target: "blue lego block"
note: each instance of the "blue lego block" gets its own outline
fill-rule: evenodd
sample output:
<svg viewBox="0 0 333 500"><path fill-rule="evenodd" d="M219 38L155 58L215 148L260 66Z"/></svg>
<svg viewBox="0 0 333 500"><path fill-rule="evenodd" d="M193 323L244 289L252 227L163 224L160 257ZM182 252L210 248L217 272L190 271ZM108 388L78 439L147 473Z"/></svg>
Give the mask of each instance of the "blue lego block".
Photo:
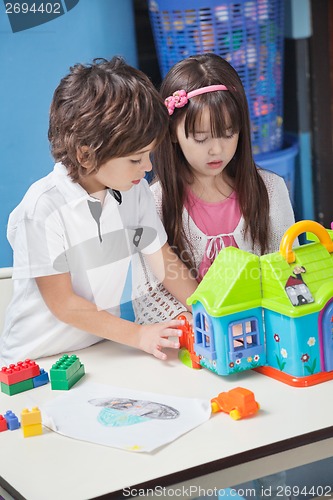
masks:
<svg viewBox="0 0 333 500"><path fill-rule="evenodd" d="M40 375L37 376L33 378L33 384L34 388L36 388L38 387L46 384L49 383L49 377L47 372L42 368L40 370Z"/></svg>
<svg viewBox="0 0 333 500"><path fill-rule="evenodd" d="M4 417L6 420L8 427L9 430L15 430L19 428L20 428L20 423L17 416L10 410L8 410L4 415Z"/></svg>

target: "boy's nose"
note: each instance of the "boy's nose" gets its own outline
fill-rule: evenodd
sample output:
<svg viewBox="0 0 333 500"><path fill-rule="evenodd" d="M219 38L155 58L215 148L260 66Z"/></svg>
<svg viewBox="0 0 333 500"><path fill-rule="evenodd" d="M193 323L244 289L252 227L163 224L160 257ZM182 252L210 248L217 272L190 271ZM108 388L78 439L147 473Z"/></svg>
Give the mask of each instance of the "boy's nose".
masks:
<svg viewBox="0 0 333 500"><path fill-rule="evenodd" d="M147 160L146 160L144 164L143 169L146 172L150 172L152 169L152 164L150 159L149 159Z"/></svg>

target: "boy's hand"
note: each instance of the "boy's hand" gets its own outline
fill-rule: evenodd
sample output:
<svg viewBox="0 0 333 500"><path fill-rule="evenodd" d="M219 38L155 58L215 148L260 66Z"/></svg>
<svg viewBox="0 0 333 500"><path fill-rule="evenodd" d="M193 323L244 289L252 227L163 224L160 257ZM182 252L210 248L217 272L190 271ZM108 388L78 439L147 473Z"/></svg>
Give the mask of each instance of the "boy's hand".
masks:
<svg viewBox="0 0 333 500"><path fill-rule="evenodd" d="M185 317L188 322L192 327L193 323L193 316L191 312L187 311L183 311L183 312L177 315L177 319L180 319L181 317Z"/></svg>
<svg viewBox="0 0 333 500"><path fill-rule="evenodd" d="M138 348L148 353L152 354L159 359L166 360L167 358L166 354L161 350L164 348L171 348L178 349L180 345L178 340L182 334L182 330L178 328L184 325L184 320L171 320L171 321L149 325L144 325L140 326L138 344ZM177 339L170 339L170 337L177 337Z"/></svg>

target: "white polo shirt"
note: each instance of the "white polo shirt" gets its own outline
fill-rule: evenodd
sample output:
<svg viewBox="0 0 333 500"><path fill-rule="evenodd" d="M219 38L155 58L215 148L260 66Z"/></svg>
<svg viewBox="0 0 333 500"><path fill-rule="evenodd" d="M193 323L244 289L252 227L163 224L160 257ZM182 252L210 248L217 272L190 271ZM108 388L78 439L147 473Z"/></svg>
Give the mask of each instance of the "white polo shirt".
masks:
<svg viewBox="0 0 333 500"><path fill-rule="evenodd" d="M143 290L139 282L143 275L140 253L147 254L157 252L168 239L156 211L154 201L147 182L143 180L128 191L122 193L121 205L114 197L112 191L108 191L103 203L89 195L80 185L71 181L64 166L58 162L52 172L32 185L21 202L10 215L8 224L7 237L13 249L14 259L13 279L14 287L13 298L7 310L3 334L0 338L0 361L3 366L28 358L32 359L80 349L99 342L101 338L75 328L59 321L50 311L42 299L34 278L70 272L74 292L96 304L98 308L119 316L125 282L130 269L133 286L132 300Z"/></svg>

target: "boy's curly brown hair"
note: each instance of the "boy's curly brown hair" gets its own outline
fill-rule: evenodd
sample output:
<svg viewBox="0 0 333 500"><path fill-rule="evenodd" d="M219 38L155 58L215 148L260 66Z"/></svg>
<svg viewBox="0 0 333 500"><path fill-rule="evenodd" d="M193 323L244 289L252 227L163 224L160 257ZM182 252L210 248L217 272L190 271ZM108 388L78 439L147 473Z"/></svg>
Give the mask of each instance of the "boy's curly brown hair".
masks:
<svg viewBox="0 0 333 500"><path fill-rule="evenodd" d="M94 59L90 65L77 64L70 68L70 73L62 79L55 91L51 105L48 135L54 160L61 162L66 166L73 181L77 182L80 177L98 171L101 165L113 158L128 156L144 148L155 140L158 145L164 137L167 131L169 118L164 102L147 76L139 70L129 65L120 57L114 57L109 61L105 59ZM89 168L81 168L85 161Z"/></svg>

